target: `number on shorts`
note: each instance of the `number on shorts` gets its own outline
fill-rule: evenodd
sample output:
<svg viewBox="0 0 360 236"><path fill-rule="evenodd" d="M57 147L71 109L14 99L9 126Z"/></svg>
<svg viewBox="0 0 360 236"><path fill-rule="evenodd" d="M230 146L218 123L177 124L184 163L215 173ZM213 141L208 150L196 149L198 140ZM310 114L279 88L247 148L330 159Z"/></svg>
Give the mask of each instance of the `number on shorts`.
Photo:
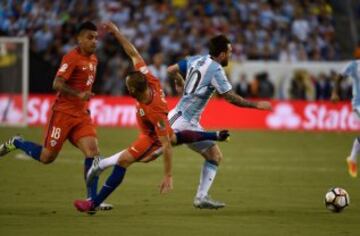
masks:
<svg viewBox="0 0 360 236"><path fill-rule="evenodd" d="M53 127L52 130L51 134L51 138L58 139L60 138L61 132L61 128L55 127Z"/></svg>

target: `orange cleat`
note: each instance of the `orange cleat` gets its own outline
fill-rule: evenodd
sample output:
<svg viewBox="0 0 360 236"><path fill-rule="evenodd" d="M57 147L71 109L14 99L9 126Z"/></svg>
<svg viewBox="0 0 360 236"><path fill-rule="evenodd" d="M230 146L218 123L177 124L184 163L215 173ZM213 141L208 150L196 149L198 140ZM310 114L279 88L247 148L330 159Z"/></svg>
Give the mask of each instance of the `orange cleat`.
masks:
<svg viewBox="0 0 360 236"><path fill-rule="evenodd" d="M357 176L357 163L351 160L349 156L347 159L346 158L348 168L348 172L351 177L356 178Z"/></svg>

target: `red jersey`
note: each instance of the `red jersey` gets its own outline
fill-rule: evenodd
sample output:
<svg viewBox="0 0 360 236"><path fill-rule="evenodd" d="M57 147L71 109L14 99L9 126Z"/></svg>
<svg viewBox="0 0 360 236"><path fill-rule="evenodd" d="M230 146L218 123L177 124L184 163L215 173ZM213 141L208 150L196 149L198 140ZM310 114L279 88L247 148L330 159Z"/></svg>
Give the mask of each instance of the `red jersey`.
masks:
<svg viewBox="0 0 360 236"><path fill-rule="evenodd" d="M134 69L138 70L146 76L149 86L152 92L152 99L150 103L146 104L137 102L136 106L137 108L137 120L140 127L142 133L151 137L155 138L158 136L166 136L172 132L167 116L168 112L169 112L166 100L165 99L165 95L163 91L159 80L155 76L151 74L144 61L136 64Z"/></svg>
<svg viewBox="0 0 360 236"><path fill-rule="evenodd" d="M66 84L73 89L80 92L88 91L92 91L92 86L95 80L96 71L97 63L97 58L94 54L90 56L86 56L81 54L79 48L75 48L65 55L63 56L60 68L58 70L56 77L60 77L64 79ZM62 112L70 114L75 116L79 116L83 115L87 113L88 106L88 102L73 96L62 94L59 92L53 106L53 110Z"/></svg>

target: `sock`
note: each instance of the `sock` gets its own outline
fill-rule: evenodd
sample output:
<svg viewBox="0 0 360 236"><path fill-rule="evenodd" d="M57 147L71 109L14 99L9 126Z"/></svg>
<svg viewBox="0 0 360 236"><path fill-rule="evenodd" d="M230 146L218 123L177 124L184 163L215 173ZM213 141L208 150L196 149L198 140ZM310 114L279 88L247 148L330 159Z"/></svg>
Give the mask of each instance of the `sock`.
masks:
<svg viewBox="0 0 360 236"><path fill-rule="evenodd" d="M99 167L103 170L104 170L109 167L111 166L115 166L117 163L121 155L124 151L120 151L122 152L119 152L107 158L101 159L101 161L99 163Z"/></svg>
<svg viewBox="0 0 360 236"><path fill-rule="evenodd" d="M354 141L353 146L351 151L350 160L356 163L357 161L357 156L360 152L360 137L357 137Z"/></svg>
<svg viewBox="0 0 360 236"><path fill-rule="evenodd" d="M87 190L87 198L93 199L96 197L97 191L97 187L99 178L98 176L94 178L94 180L91 185L88 185L86 186ZM92 165L94 158L88 157L86 157L84 161L84 178L86 182L86 176L88 172Z"/></svg>
<svg viewBox="0 0 360 236"><path fill-rule="evenodd" d="M217 133L215 132L194 131L190 130L185 130L183 131L179 131L175 133L177 138L177 145L179 145L185 143L189 143L202 141L207 140L215 140L215 142L218 138Z"/></svg>
<svg viewBox="0 0 360 236"><path fill-rule="evenodd" d="M23 151L28 155L30 156L35 160L40 161L40 157L42 150L43 147L42 146L32 142L18 139L15 139L14 142L15 147Z"/></svg>
<svg viewBox="0 0 360 236"><path fill-rule="evenodd" d="M113 170L111 174L108 178L97 196L93 199L94 205L96 207L100 205L116 188L120 185L126 172L126 168L124 168L118 165L115 165Z"/></svg>
<svg viewBox="0 0 360 236"><path fill-rule="evenodd" d="M217 167L218 169L217 163L213 161L205 161L202 169L200 177L200 181L197 192L196 196L197 198L201 198L209 194L208 193L208 192L215 178L217 171Z"/></svg>

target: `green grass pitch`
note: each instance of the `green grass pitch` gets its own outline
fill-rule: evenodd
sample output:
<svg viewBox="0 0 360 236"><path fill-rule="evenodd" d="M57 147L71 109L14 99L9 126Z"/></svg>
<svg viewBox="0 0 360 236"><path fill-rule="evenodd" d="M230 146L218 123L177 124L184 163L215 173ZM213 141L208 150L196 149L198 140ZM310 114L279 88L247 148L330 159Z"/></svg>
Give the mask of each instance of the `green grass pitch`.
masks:
<svg viewBox="0 0 360 236"><path fill-rule="evenodd" d="M220 210L199 210L193 208L192 201L198 184L199 172L203 161L200 156L184 147L175 147L174 152L174 190L168 195L159 195L158 186L162 177L162 160L146 164L135 163L128 171L123 183L106 202L116 205L112 212L100 212L93 216L82 214L76 211L72 204L74 199L83 198L85 194L83 178L83 155L69 144L66 144L57 160L52 164L46 166L31 160L22 160L14 158L20 151L13 152L0 160L0 235L130 235L194 235L242 235L246 236L259 235L327 235L360 235L360 179L352 179L347 175L345 158L349 151L356 133L338 133L268 132L232 131L231 142L220 144L224 158L211 192L212 196L227 203L227 207ZM132 129L99 128L99 144L103 155L110 155L128 146L136 137L137 131ZM323 206L324 193L332 186L341 186L350 193L351 205L340 214L330 212ZM39 141L42 137L42 129L38 128L17 129L13 128L0 128L0 140L4 140L15 133L21 133L28 139ZM102 175L101 184L108 175L108 171Z"/></svg>

